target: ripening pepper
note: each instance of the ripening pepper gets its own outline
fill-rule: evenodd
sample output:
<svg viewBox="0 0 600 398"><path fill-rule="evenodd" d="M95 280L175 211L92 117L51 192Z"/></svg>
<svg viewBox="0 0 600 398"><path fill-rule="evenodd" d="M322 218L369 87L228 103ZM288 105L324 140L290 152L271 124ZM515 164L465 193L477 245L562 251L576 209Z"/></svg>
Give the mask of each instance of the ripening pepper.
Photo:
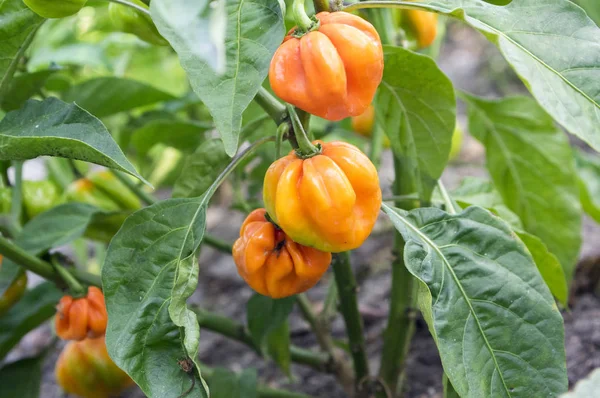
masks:
<svg viewBox="0 0 600 398"><path fill-rule="evenodd" d="M99 288L90 285L86 297L76 298L69 296L63 296L57 306L57 313L55 317L55 326L57 335L64 340L82 340L89 337L98 337L104 335L107 324L107 313L103 294Z"/></svg>
<svg viewBox="0 0 600 398"><path fill-rule="evenodd" d="M57 361L55 371L56 380L65 392L85 398L106 398L120 396L119 394L134 383L129 376L114 363L108 354L104 337L93 339L86 339L81 341L69 342L64 348Z"/></svg>
<svg viewBox="0 0 600 398"><path fill-rule="evenodd" d="M40 181L23 181L22 188L22 198L25 211L26 214L29 219L33 218L39 214L46 211L62 202L60 189L57 185L50 181L46 180Z"/></svg>
<svg viewBox="0 0 600 398"><path fill-rule="evenodd" d="M109 3L109 15L116 28L120 31L133 34L137 36L142 40L152 44L165 46L169 43L161 36L151 18L147 15L130 7L115 3ZM147 10L148 6L140 0L128 0L132 3Z"/></svg>
<svg viewBox="0 0 600 398"><path fill-rule="evenodd" d="M27 273L22 270L11 284L4 292L2 296L0 296L0 316L4 315L22 296L26 289L28 277L27 279ZM2 261L2 255L0 255L0 264Z"/></svg>
<svg viewBox="0 0 600 398"><path fill-rule="evenodd" d="M45 18L64 18L76 14L83 8L87 1L88 0L24 0L24 2L32 11Z"/></svg>
<svg viewBox="0 0 600 398"><path fill-rule="evenodd" d="M353 130L359 134L365 137L371 137L375 122L375 111L374 106L370 105L365 112L360 115L351 118L351 125ZM390 142L388 137L384 135L383 140L383 145L386 149L390 147Z"/></svg>
<svg viewBox="0 0 600 398"><path fill-rule="evenodd" d="M377 218L382 200L377 170L367 156L353 145L339 141L327 143L315 140L314 144L322 146L322 153L303 160L293 151L288 155L275 161L266 172L263 189L263 198L268 213L290 238L303 245L329 252L341 252L359 247L370 234Z"/></svg>
<svg viewBox="0 0 600 398"><path fill-rule="evenodd" d="M97 188L105 193L124 210L136 210L141 208L141 203L138 197L113 174L108 170L104 170L102 171L98 171L92 172L87 175L87 179L91 181Z"/></svg>
<svg viewBox="0 0 600 398"><path fill-rule="evenodd" d="M344 12L321 12L315 16L320 22L319 28L297 37L295 28L291 30L275 53L270 64L269 76L271 87L277 96L305 111L332 121L336 121L363 113L371 103L383 74L383 55L381 41L375 28L367 21L357 16Z"/></svg>
<svg viewBox="0 0 600 398"><path fill-rule="evenodd" d="M435 40L437 33L437 29L438 15L435 13L417 10L405 10L405 20L407 21L406 26L407 30L415 37L419 48L425 48L431 45Z"/></svg>
<svg viewBox="0 0 600 398"><path fill-rule="evenodd" d="M267 219L265 209L256 209L248 215L240 230L240 237L233 246L233 258L240 275L256 292L276 299L286 297L303 292L314 286L330 266L331 254L298 244L291 239L279 228Z"/></svg>
<svg viewBox="0 0 600 398"><path fill-rule="evenodd" d="M65 197L68 202L77 202L86 203L107 211L117 211L121 210L120 206L101 190L97 187L87 178L82 178L75 181L68 186L65 192Z"/></svg>

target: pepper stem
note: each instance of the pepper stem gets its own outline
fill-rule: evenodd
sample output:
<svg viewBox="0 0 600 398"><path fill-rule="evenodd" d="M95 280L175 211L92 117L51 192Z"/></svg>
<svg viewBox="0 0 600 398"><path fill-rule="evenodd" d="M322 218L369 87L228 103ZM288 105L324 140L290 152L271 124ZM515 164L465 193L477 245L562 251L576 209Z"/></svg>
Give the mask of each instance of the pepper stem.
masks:
<svg viewBox="0 0 600 398"><path fill-rule="evenodd" d="M309 31L313 25L313 21L309 18L305 10L305 4L304 0L294 0L292 7L293 16L299 30L303 32Z"/></svg>
<svg viewBox="0 0 600 398"><path fill-rule="evenodd" d="M298 115L293 106L286 104L296 140L298 145L297 152L300 157L304 158L308 158L318 154L322 151L320 148L312 144L307 135L304 129L301 121Z"/></svg>

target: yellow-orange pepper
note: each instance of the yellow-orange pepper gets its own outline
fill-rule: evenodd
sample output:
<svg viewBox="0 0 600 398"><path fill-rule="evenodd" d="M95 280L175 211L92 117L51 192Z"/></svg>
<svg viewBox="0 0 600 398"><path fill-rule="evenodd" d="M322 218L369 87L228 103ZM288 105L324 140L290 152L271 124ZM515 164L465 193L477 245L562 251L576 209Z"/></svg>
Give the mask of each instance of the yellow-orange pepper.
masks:
<svg viewBox="0 0 600 398"><path fill-rule="evenodd" d="M417 41L419 48L425 48L431 45L435 40L437 33L437 27L438 15L435 13L417 10L405 10L409 29L412 31Z"/></svg>
<svg viewBox="0 0 600 398"><path fill-rule="evenodd" d="M76 298L69 296L62 297L57 307L57 314L55 318L55 326L57 334L60 338L67 340L82 340L88 337L96 337L103 336L105 332L107 324L107 314L104 297L101 291L96 287L90 286L86 297Z"/></svg>
<svg viewBox="0 0 600 398"><path fill-rule="evenodd" d="M55 374L58 384L67 392L85 398L106 398L118 396L122 391L134 383L126 373L119 368L110 358L107 351L104 337L101 338L89 339L68 343L61 353L56 363Z"/></svg>
<svg viewBox="0 0 600 398"><path fill-rule="evenodd" d="M309 32L299 38L295 36L295 28L290 31L279 48L275 53L270 66L269 77L271 86L277 96L305 111L329 120L335 121L363 113L372 101L376 90L382 78L383 68L383 53L380 39L376 30L368 21L346 12L321 12L315 16L320 22L318 29Z"/></svg>
<svg viewBox="0 0 600 398"><path fill-rule="evenodd" d="M353 145L338 141L327 143L314 141L323 148L321 154L305 159L300 159L294 151L273 163L268 170L264 178L263 197L267 211L273 219L295 242L327 252L339 252L354 249L360 246L369 235L376 221L382 201L377 171L369 158Z"/></svg>
<svg viewBox="0 0 600 398"><path fill-rule="evenodd" d="M242 225L240 232L240 237L233 246L233 257L239 274L248 284L252 288L260 294L274 298L281 298L304 292L316 284L328 268L331 261L331 254L298 244L291 239L280 229L267 219L265 209L258 209L251 212Z"/></svg>

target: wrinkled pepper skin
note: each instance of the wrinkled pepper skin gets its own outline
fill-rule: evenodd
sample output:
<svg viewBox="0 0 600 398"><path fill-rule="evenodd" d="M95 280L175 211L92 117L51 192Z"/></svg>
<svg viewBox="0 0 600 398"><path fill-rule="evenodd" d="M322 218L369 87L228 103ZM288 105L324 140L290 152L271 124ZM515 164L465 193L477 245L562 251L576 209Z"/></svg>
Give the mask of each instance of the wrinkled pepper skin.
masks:
<svg viewBox="0 0 600 398"><path fill-rule="evenodd" d="M357 16L344 12L321 12L315 16L320 22L319 28L308 33L299 38L294 37L292 29L274 55L270 64L269 77L271 86L276 95L285 101L307 112L332 121L336 121L363 113L371 103L382 77L383 69L383 55L381 41L375 28L367 21Z"/></svg>
<svg viewBox="0 0 600 398"><path fill-rule="evenodd" d="M266 219L266 209L258 209L251 212L242 225L240 232L240 237L234 244L232 254L239 273L252 289L261 294L276 299L286 297L303 292L314 286L328 269L331 261L331 254L298 244L288 237L282 230Z"/></svg>
<svg viewBox="0 0 600 398"><path fill-rule="evenodd" d="M142 40L152 44L164 46L169 44L160 34L150 17L130 7L115 3L109 3L109 15L113 23L118 30L126 33L130 33L135 35ZM129 0L131 3L148 10L149 8L146 4L139 0Z"/></svg>
<svg viewBox="0 0 600 398"><path fill-rule="evenodd" d="M64 18L78 13L84 6L87 0L24 0L24 3L33 11L37 14L45 18Z"/></svg>
<svg viewBox="0 0 600 398"><path fill-rule="evenodd" d="M91 338L103 336L105 332L107 324L107 314L104 297L101 291L96 287L90 286L86 297L76 298L69 296L62 297L57 306L57 313L55 317L55 326L57 335L64 340L82 340L91 337Z"/></svg>
<svg viewBox="0 0 600 398"><path fill-rule="evenodd" d="M106 398L119 396L121 392L133 384L133 382L126 373L116 366L109 356L106 348L105 337L94 339L87 339L75 342L70 342L65 346L56 363L55 374L58 384L67 392L85 398Z"/></svg>
<svg viewBox="0 0 600 398"><path fill-rule="evenodd" d="M415 37L418 45L420 49L428 47L434 42L437 35L437 29L438 15L435 13L417 10L406 10L406 18L408 27Z"/></svg>
<svg viewBox="0 0 600 398"><path fill-rule="evenodd" d="M26 289L28 280L26 272L22 271L18 276L6 290L2 296L0 296L0 316L4 315L23 295ZM0 264L2 260L2 255L0 255Z"/></svg>
<svg viewBox="0 0 600 398"><path fill-rule="evenodd" d="M289 237L300 244L329 252L341 252L357 248L364 242L371 232L376 221L382 200L377 170L367 156L356 147L345 142L337 141L326 143L314 141L323 147L321 154L305 159L299 158L294 151L273 163L266 172L263 189L263 197L268 214L285 232Z"/></svg>

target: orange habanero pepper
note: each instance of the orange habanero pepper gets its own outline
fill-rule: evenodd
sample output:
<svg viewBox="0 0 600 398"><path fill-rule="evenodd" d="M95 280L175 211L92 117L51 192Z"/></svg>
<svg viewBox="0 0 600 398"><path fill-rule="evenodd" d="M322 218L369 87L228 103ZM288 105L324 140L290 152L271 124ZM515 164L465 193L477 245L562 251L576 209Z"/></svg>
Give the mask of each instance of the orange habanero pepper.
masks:
<svg viewBox="0 0 600 398"><path fill-rule="evenodd" d="M377 218L382 200L377 171L369 158L353 145L338 141L327 143L317 141L313 142L322 147L322 153L306 159L300 159L294 151L273 163L265 175L263 191L265 206L269 214L291 239L303 245L329 252L341 252L359 247L370 234Z"/></svg>
<svg viewBox="0 0 600 398"><path fill-rule="evenodd" d="M383 54L381 42L377 31L368 21L346 12L322 12L315 15L321 24L317 29L298 37L294 34L295 28L290 31L282 44L275 53L270 65L269 76L271 86L277 96L305 111L329 120L334 121L363 113L372 101L376 90L382 78L383 68Z"/></svg>
<svg viewBox="0 0 600 398"><path fill-rule="evenodd" d="M106 398L118 396L125 389L134 384L130 377L115 364L108 355L104 337L92 339L86 339L81 341L69 342L62 351L56 363L55 374L58 384L67 392L85 398Z"/></svg>
<svg viewBox="0 0 600 398"><path fill-rule="evenodd" d="M82 340L88 337L96 337L103 336L105 332L107 324L107 313L103 294L97 287L89 286L87 297L75 298L68 296L62 297L57 307L57 314L55 318L55 324L57 335L61 338L67 340Z"/></svg>
<svg viewBox="0 0 600 398"><path fill-rule="evenodd" d="M291 239L280 229L266 218L266 209L257 209L250 213L244 222L240 231L240 237L233 246L233 257L239 273L252 289L263 295L275 298L281 298L304 292L316 284L328 268L331 261L331 254L298 244Z"/></svg>

